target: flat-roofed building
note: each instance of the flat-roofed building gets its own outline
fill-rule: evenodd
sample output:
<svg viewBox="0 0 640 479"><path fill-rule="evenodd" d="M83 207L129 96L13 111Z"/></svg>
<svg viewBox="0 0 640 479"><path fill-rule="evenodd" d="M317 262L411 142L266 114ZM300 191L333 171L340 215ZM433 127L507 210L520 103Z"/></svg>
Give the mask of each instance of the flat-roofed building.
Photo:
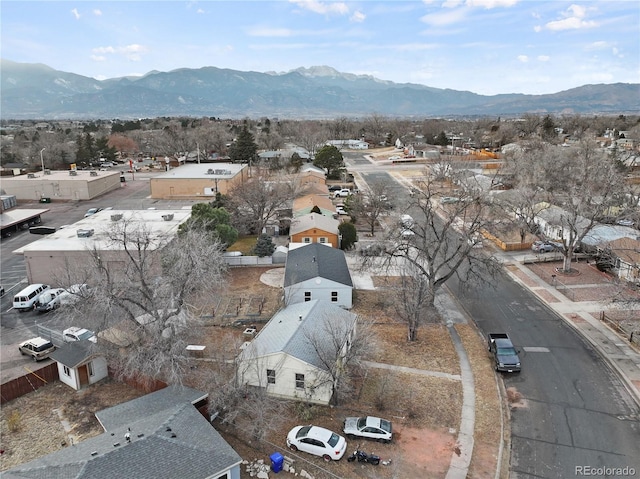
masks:
<svg viewBox="0 0 640 479"><path fill-rule="evenodd" d="M44 172L30 173L12 177L2 177L2 187L7 195L15 195L18 200L40 200L45 197L54 200L90 200L121 187L119 171L69 170L49 170L45 169Z"/></svg>
<svg viewBox="0 0 640 479"><path fill-rule="evenodd" d="M187 164L170 170L150 179L151 198L160 199L214 199L216 193L227 194L237 185L242 183L248 179L249 171L247 164L222 163L201 163L199 164Z"/></svg>
<svg viewBox="0 0 640 479"><path fill-rule="evenodd" d="M147 251L158 251L176 236L179 226L191 216L191 209L181 209L179 210L103 210L18 249L13 253L23 255L26 267L27 277L30 283L42 283L51 284L59 277L63 277L64 273L76 266L86 265L94 251L99 253L101 260L106 267L116 272L125 265L125 252L121 243L112 241L113 231L125 227L129 233L140 231L144 233L149 241Z"/></svg>

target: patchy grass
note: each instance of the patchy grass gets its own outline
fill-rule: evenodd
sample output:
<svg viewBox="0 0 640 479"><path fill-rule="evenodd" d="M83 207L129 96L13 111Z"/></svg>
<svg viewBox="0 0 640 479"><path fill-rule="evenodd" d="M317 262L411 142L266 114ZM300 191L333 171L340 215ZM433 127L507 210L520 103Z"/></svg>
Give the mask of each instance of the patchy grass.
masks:
<svg viewBox="0 0 640 479"><path fill-rule="evenodd" d="M227 252L235 252L239 251L244 255L250 255L257 242L257 236L249 236L239 237L237 241L233 244L227 248Z"/></svg>

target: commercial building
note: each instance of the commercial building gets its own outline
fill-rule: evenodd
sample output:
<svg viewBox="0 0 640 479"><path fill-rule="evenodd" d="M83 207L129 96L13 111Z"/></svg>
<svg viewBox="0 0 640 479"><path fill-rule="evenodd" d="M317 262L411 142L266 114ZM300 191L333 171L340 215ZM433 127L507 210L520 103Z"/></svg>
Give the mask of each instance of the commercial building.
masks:
<svg viewBox="0 0 640 479"><path fill-rule="evenodd" d="M14 253L23 255L28 279L30 283L54 284L57 277L63 277L65 272L74 266L86 264L94 252L98 252L104 264L115 271L125 264L125 253L121 243L112 241L114 230L126 228L128 232L143 231L149 241L147 251L159 250L176 235L179 226L191 216L191 209L180 210L104 210L57 231L14 251Z"/></svg>
<svg viewBox="0 0 640 479"><path fill-rule="evenodd" d="M208 197L213 200L217 192L227 195L237 185L246 181L249 176L249 169L247 164L222 163L202 163L200 164L188 164L170 170L162 174L150 179L151 197L157 199L193 199L206 201Z"/></svg>
<svg viewBox="0 0 640 479"><path fill-rule="evenodd" d="M120 172L114 171L72 170L54 171L46 169L42 172L30 173L12 177L2 177L2 188L7 195L15 195L18 200L34 200L39 201L46 197L52 200L90 200L121 187Z"/></svg>

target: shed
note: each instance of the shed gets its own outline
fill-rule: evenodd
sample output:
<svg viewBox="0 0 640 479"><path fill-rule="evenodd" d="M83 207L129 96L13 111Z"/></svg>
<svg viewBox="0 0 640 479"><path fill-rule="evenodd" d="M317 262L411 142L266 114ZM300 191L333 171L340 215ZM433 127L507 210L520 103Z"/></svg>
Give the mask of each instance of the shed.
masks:
<svg viewBox="0 0 640 479"><path fill-rule="evenodd" d="M49 357L57 363L60 380L74 389L78 390L102 380L108 376L107 362L105 358L96 351L96 344L88 340L82 340L80 341L67 343L53 352Z"/></svg>

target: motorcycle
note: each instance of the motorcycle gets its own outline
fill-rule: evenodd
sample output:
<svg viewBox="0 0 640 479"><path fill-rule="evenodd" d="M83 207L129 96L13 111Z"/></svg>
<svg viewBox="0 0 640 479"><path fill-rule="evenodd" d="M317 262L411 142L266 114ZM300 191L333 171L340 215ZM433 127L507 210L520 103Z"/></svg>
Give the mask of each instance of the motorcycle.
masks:
<svg viewBox="0 0 640 479"><path fill-rule="evenodd" d="M354 462L357 458L358 462L368 463L375 465L379 465L381 458L374 454L367 454L365 451L355 450L347 459L348 462Z"/></svg>

